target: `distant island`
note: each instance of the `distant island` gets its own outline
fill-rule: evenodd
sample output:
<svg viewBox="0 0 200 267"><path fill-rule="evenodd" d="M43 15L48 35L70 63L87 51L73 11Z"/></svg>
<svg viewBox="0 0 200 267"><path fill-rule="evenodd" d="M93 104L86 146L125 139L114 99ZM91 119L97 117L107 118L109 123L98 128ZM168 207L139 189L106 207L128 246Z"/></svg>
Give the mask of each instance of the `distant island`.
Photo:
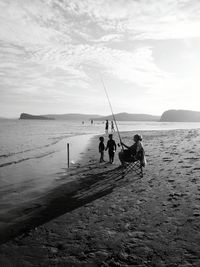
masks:
<svg viewBox="0 0 200 267"><path fill-rule="evenodd" d="M160 121L165 122L200 122L200 112L196 111L184 110L166 110L162 115L160 119Z"/></svg>
<svg viewBox="0 0 200 267"><path fill-rule="evenodd" d="M160 116L151 115L147 114L133 114L122 112L124 113L119 113L114 115L116 120L119 121L158 121L160 120ZM113 120L113 116L111 115L107 116L101 117L99 118L94 119L96 120Z"/></svg>
<svg viewBox="0 0 200 267"><path fill-rule="evenodd" d="M27 119L50 120L69 120L80 121L93 120L98 121L113 120L113 116L111 115L107 116L103 116L94 114L74 114L76 113L70 114L57 114L37 115L33 115L25 113L23 113L20 115L20 119ZM121 121L158 121L160 120L160 116L157 116L145 114L131 114L127 113L123 112L125 113L121 113L115 114L115 116L116 120Z"/></svg>
<svg viewBox="0 0 200 267"><path fill-rule="evenodd" d="M175 122L200 122L200 112L196 111L184 110L167 110L160 116L145 114L133 114L124 112L122 113L118 113L114 115L116 120L119 121L148 121ZM94 114L80 114L76 113L62 114L57 114L37 115L33 115L25 113L22 113L19 119L40 120L59 120L80 121L86 121L90 120L99 121L113 120L113 115L105 116Z"/></svg>
<svg viewBox="0 0 200 267"><path fill-rule="evenodd" d="M36 120L54 120L54 118L52 118L44 116L40 115L42 116L38 115L33 115L25 113L21 113L19 120L20 119Z"/></svg>
<svg viewBox="0 0 200 267"><path fill-rule="evenodd" d="M56 114L38 115L34 115L25 113L21 113L19 119L23 119L38 120L64 120L79 121L90 120L92 119L101 117L100 115L92 114L78 114L74 113L66 114Z"/></svg>

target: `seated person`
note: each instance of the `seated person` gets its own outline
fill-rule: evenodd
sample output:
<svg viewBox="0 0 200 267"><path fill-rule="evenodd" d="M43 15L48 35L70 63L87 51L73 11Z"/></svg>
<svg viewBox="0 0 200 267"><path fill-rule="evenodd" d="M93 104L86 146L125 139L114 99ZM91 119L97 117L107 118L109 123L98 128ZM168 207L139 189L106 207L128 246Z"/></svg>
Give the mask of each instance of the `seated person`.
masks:
<svg viewBox="0 0 200 267"><path fill-rule="evenodd" d="M141 142L142 141L142 137L140 135L136 134L133 139L134 139L134 143L132 146L128 146L123 143L122 144L123 146L127 148L128 149L123 150L120 152L119 153L119 158L123 167L125 164L125 162L133 162L138 160L140 161L142 166L144 167L146 163L143 146Z"/></svg>

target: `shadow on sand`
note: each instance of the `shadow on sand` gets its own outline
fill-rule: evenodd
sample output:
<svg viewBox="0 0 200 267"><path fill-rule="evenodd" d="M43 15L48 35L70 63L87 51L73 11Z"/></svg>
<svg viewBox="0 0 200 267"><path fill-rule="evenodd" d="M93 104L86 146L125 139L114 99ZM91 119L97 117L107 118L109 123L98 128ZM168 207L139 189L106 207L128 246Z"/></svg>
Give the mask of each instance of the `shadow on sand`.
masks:
<svg viewBox="0 0 200 267"><path fill-rule="evenodd" d="M30 230L55 218L82 206L95 200L111 193L114 188L123 186L130 181L124 179L127 174L131 172L131 168L124 169L118 168L111 169L98 173L93 174L89 173L84 174L84 170L82 173L85 177L83 178L68 182L57 187L43 196L37 202L43 204L30 204L29 207L22 210L17 210L13 211L17 214L21 214L19 219L18 217L12 224L8 224L5 226L0 228L0 243L4 243L20 234L27 235ZM134 175L135 179L140 178L136 175Z"/></svg>

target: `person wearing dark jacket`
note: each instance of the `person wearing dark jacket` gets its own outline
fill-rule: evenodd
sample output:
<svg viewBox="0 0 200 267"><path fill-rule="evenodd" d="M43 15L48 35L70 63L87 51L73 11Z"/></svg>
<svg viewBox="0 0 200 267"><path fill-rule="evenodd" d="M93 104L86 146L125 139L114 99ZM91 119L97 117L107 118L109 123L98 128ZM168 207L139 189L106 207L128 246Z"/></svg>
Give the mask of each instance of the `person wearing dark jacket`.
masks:
<svg viewBox="0 0 200 267"><path fill-rule="evenodd" d="M111 134L109 134L109 140L107 141L107 145L105 150L108 150L109 158L109 162L112 164L114 162L114 158L115 152L117 147L115 141L113 139L113 135Z"/></svg>
<svg viewBox="0 0 200 267"><path fill-rule="evenodd" d="M133 162L138 160L140 161L142 166L145 167L146 163L145 153L144 150L142 142L142 136L139 135L139 134L135 134L133 138L134 142L133 144L134 145L128 146L123 143L122 144L126 149L122 150L124 151L119 152L119 158L122 166L125 166L125 163L128 162Z"/></svg>

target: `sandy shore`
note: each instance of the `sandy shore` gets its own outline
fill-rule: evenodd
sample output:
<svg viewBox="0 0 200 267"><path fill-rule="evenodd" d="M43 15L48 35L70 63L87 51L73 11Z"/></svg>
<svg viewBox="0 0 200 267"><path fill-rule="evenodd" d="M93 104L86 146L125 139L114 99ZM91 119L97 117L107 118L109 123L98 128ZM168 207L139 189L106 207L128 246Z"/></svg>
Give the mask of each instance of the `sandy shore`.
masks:
<svg viewBox="0 0 200 267"><path fill-rule="evenodd" d="M144 171L144 178L140 177L131 172L124 176L119 167L118 157L113 165L106 164L99 164L98 143L98 137L93 138L89 148L84 152L82 161L70 169L59 186L50 192L21 215L22 218L13 225L8 226L0 238L4 241L18 233L25 233L0 246L0 266L128 266L151 266L160 267L164 266L175 267L200 266L200 165L199 161L200 139L200 129L196 130L183 130L143 132L144 142L148 164ZM122 133L124 143L130 144L133 133Z"/></svg>

